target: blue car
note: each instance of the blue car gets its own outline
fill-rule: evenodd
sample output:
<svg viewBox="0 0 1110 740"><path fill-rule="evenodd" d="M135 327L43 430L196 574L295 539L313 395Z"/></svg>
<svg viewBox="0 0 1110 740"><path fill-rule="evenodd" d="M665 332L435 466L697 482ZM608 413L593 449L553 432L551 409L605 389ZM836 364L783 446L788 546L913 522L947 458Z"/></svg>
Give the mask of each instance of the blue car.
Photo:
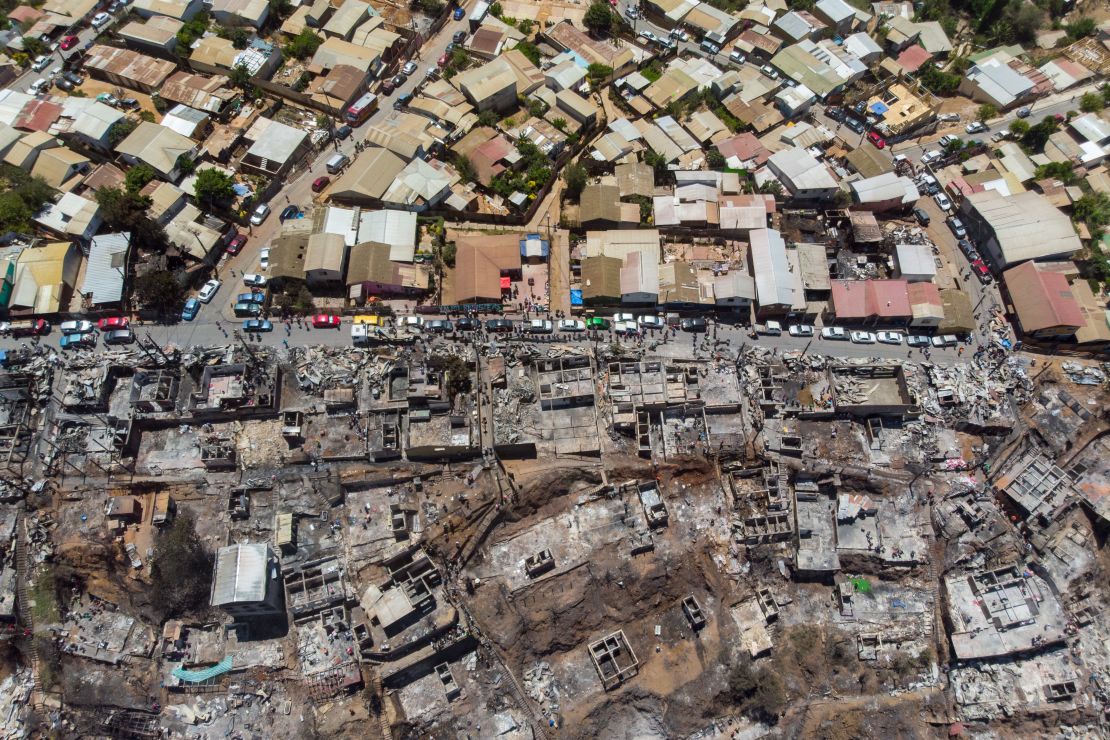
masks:
<svg viewBox="0 0 1110 740"><path fill-rule="evenodd" d="M186 301L182 310L181 317L183 321L192 321L197 315L200 309L201 303L195 298L189 298Z"/></svg>
<svg viewBox="0 0 1110 740"><path fill-rule="evenodd" d="M96 342L96 333L91 332L66 334L60 338L59 344L62 349L74 349L95 346Z"/></svg>
<svg viewBox="0 0 1110 740"><path fill-rule="evenodd" d="M271 321L264 319L251 319L243 321L242 330L249 333L272 332L273 328Z"/></svg>
<svg viewBox="0 0 1110 740"><path fill-rule="evenodd" d="M236 297L236 302L241 303L252 303L261 305L265 303L265 294L260 292L253 292L240 294Z"/></svg>
<svg viewBox="0 0 1110 740"><path fill-rule="evenodd" d="M464 9L460 7L455 9L453 13L453 19L456 21L462 20L465 14Z"/></svg>

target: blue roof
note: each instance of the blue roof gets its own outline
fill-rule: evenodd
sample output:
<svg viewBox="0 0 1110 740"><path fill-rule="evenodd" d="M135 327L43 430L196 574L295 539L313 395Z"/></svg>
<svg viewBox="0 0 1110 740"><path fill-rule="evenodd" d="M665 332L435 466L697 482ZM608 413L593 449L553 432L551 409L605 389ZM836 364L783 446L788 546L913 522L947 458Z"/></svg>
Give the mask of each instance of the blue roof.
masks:
<svg viewBox="0 0 1110 740"><path fill-rule="evenodd" d="M875 113L879 115L886 114L884 113L888 111L889 107L880 101L877 101L870 106L870 110Z"/></svg>
<svg viewBox="0 0 1110 740"><path fill-rule="evenodd" d="M582 290L578 289L572 289L570 292L571 306L579 306L583 305L583 297Z"/></svg>

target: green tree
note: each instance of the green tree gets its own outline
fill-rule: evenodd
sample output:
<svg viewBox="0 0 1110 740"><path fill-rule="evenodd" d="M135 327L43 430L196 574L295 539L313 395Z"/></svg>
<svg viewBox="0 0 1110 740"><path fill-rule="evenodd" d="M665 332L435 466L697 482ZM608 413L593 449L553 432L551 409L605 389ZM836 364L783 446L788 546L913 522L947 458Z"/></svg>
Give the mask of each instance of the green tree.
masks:
<svg viewBox="0 0 1110 740"><path fill-rule="evenodd" d="M1010 130L1012 135L1021 138L1030 128L1030 124L1023 120L1019 119L1014 121L1010 124Z"/></svg>
<svg viewBox="0 0 1110 740"><path fill-rule="evenodd" d="M614 16L608 3L601 0L596 0L589 7L586 12L583 19L583 23L589 31L599 36L604 36L609 34L614 22Z"/></svg>
<svg viewBox="0 0 1110 740"><path fill-rule="evenodd" d="M272 15L278 18L284 18L290 14L293 10L292 3L288 0L269 0L269 8Z"/></svg>
<svg viewBox="0 0 1110 740"><path fill-rule="evenodd" d="M613 74L613 68L603 64L597 63L591 63L587 68L587 74L592 84L596 86L601 84Z"/></svg>
<svg viewBox="0 0 1110 740"><path fill-rule="evenodd" d="M442 13L445 7L445 3L441 0L419 0L418 5L423 12L427 15L435 17Z"/></svg>
<svg viewBox="0 0 1110 740"><path fill-rule="evenodd" d="M661 184L669 180L670 174L667 158L650 149L645 152L644 158L644 162L653 168L654 173L654 177L656 184Z"/></svg>
<svg viewBox="0 0 1110 740"><path fill-rule="evenodd" d="M184 296L184 290L173 273L165 270L146 272L134 281L134 296L140 305L148 309L156 310L161 315L167 315L175 313L179 309Z"/></svg>
<svg viewBox="0 0 1110 740"><path fill-rule="evenodd" d="M496 127L499 120L498 114L492 110L487 110L481 112L478 116L478 122L480 126L491 127Z"/></svg>
<svg viewBox="0 0 1110 740"><path fill-rule="evenodd" d="M521 19L517 25L518 29L527 36L531 34L533 29L534 23L531 19Z"/></svg>
<svg viewBox="0 0 1110 740"><path fill-rule="evenodd" d="M538 67L541 65L542 57L538 48L535 44L529 41L521 41L515 48L535 65Z"/></svg>
<svg viewBox="0 0 1110 740"><path fill-rule="evenodd" d="M1110 196L1100 192L1095 192L1084 195L1074 203L1073 212L1075 220L1086 224L1093 235L1101 235L1105 228L1110 222Z"/></svg>
<svg viewBox="0 0 1110 740"><path fill-rule="evenodd" d="M427 365L432 369L444 373L446 377L446 389L452 400L458 396L470 392L472 385L469 369L465 361L457 355L435 355L430 358Z"/></svg>
<svg viewBox="0 0 1110 740"><path fill-rule="evenodd" d="M233 49L245 49L249 43L250 35L246 28L239 26L227 26L219 25L217 28L217 35L232 42Z"/></svg>
<svg viewBox="0 0 1110 740"><path fill-rule="evenodd" d="M927 62L919 68L917 76L919 80L924 86L937 95L951 95L956 92L962 79L960 75L945 72L936 67L933 62Z"/></svg>
<svg viewBox="0 0 1110 740"><path fill-rule="evenodd" d="M1089 113L1101 111L1105 106L1104 98L1101 94L1095 93L1086 93L1081 97L1080 104L1080 110L1085 113Z"/></svg>
<svg viewBox="0 0 1110 740"><path fill-rule="evenodd" d="M208 28L209 24L209 18L207 13L203 12L197 15L177 32L177 44L182 49L188 49L200 38L204 35Z"/></svg>
<svg viewBox="0 0 1110 740"><path fill-rule="evenodd" d="M1031 126L1022 136L1021 141L1025 147L1034 152L1042 152L1050 135L1058 129L1058 124L1054 117L1050 116L1046 116L1041 122Z"/></svg>
<svg viewBox="0 0 1110 740"><path fill-rule="evenodd" d="M565 132L567 125L567 120L562 117L556 117L551 120L551 124L557 129L561 131Z"/></svg>
<svg viewBox="0 0 1110 740"><path fill-rule="evenodd" d="M35 214L27 205L17 192L9 191L0 193L0 233L13 232L23 234L30 233L33 229L32 219Z"/></svg>
<svg viewBox="0 0 1110 740"><path fill-rule="evenodd" d="M470 159L464 155L459 155L455 157L453 164L460 177L463 181L474 182L477 180L477 176L476 171Z"/></svg>
<svg viewBox="0 0 1110 740"><path fill-rule="evenodd" d="M151 566L153 602L163 618L178 616L206 607L210 590L213 567L213 556L205 548L196 530L196 522L192 514L186 510L178 513L171 526L156 538ZM175 282L172 275L160 273ZM164 283L165 277L159 277L159 281Z"/></svg>
<svg viewBox="0 0 1110 740"><path fill-rule="evenodd" d="M488 10L489 14L499 19L503 16L503 9L500 2L494 2L490 4Z"/></svg>
<svg viewBox="0 0 1110 740"><path fill-rule="evenodd" d="M251 86L251 74L249 70L244 64L240 63L230 70L229 79L232 86L245 91Z"/></svg>
<svg viewBox="0 0 1110 740"><path fill-rule="evenodd" d="M1058 179L1066 185L1070 185L1076 181L1077 177L1074 171L1074 165L1070 162L1051 162L1036 168L1035 175L1036 179Z"/></svg>
<svg viewBox="0 0 1110 740"><path fill-rule="evenodd" d="M124 118L112 124L108 131L108 141L110 146L114 148L130 135L137 127L138 123L131 119Z"/></svg>
<svg viewBox="0 0 1110 740"><path fill-rule="evenodd" d="M96 199L100 209L100 214L105 223L114 230L131 232L133 243L145 249L160 252L165 249L166 236L162 227L150 217L148 210L152 204L150 199L135 192L130 192L123 188L101 188L96 193Z"/></svg>
<svg viewBox="0 0 1110 740"><path fill-rule="evenodd" d="M710 169L720 169L725 167L727 163L725 157L721 154L717 148L711 148L706 155L706 160Z"/></svg>
<svg viewBox="0 0 1110 740"><path fill-rule="evenodd" d="M207 168L202 170L197 174L194 184L194 194L200 204L209 207L227 207L231 203L235 196L233 177L218 168Z"/></svg>
<svg viewBox="0 0 1110 740"><path fill-rule="evenodd" d="M566 183L565 192L568 198L572 201L577 201L587 182L588 174L585 168L579 163L575 162L564 169L564 178Z"/></svg>
<svg viewBox="0 0 1110 740"><path fill-rule="evenodd" d="M1069 40L1076 41L1094 34L1097 29L1097 23L1093 18L1084 16L1072 23L1065 25L1064 29Z"/></svg>
<svg viewBox="0 0 1110 740"><path fill-rule="evenodd" d="M24 36L22 40L24 51L31 56L36 56L50 53L49 49L45 43L40 39L36 37Z"/></svg>
<svg viewBox="0 0 1110 740"><path fill-rule="evenodd" d="M320 45L323 43L323 39L309 28L306 28L286 44L283 50L286 56L296 59L305 59L310 57L315 54Z"/></svg>
<svg viewBox="0 0 1110 740"><path fill-rule="evenodd" d="M135 193L139 191L155 178L157 174L153 167L145 163L130 167L127 171L125 177L125 184L127 191Z"/></svg>
<svg viewBox="0 0 1110 740"><path fill-rule="evenodd" d="M997 116L998 115L998 111L997 107L989 103L985 103L978 108L978 120L985 122Z"/></svg>

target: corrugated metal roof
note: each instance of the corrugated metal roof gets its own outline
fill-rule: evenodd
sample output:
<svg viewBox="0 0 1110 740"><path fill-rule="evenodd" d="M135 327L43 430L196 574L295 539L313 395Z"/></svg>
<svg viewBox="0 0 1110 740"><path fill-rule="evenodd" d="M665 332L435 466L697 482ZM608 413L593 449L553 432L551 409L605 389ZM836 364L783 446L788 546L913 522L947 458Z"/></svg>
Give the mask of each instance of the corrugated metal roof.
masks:
<svg viewBox="0 0 1110 740"><path fill-rule="evenodd" d="M778 230L768 229L759 229L751 232L749 236L751 258L758 302L761 306L780 305L791 306L795 300L792 276L786 254L785 242Z"/></svg>
<svg viewBox="0 0 1110 740"><path fill-rule="evenodd" d="M261 543L231 545L220 549L216 557L214 584L211 601L212 606L265 601L268 576L268 546Z"/></svg>
<svg viewBox="0 0 1110 740"><path fill-rule="evenodd" d="M114 303L121 301L124 284L124 276L127 270L127 257L130 246L130 233L117 233L113 234L102 234L92 238L84 278L79 291L95 305Z"/></svg>

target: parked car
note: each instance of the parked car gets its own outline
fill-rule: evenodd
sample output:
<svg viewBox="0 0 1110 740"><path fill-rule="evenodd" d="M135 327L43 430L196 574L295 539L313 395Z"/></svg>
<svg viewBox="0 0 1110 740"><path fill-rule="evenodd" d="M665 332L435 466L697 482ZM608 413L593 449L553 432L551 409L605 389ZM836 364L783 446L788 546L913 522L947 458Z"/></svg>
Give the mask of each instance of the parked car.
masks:
<svg viewBox="0 0 1110 740"><path fill-rule="evenodd" d="M810 325L796 324L797 325L792 325L788 328L788 332L791 336L800 337L810 337L814 336L814 327Z"/></svg>
<svg viewBox="0 0 1110 740"><path fill-rule="evenodd" d="M630 313L622 313L618 312L613 314L612 320L614 323L619 322L626 321L630 321L635 322L635 316Z"/></svg>
<svg viewBox="0 0 1110 740"><path fill-rule="evenodd" d="M423 319L418 316L403 316L398 321L398 325L410 329L420 329L423 327L424 323Z"/></svg>
<svg viewBox="0 0 1110 740"><path fill-rule="evenodd" d="M504 333L511 332L513 328L512 322L510 320L501 318L491 319L486 321L486 329L491 332L498 333Z"/></svg>
<svg viewBox="0 0 1110 740"><path fill-rule="evenodd" d="M729 56L729 60L737 64L744 64L747 60L746 55L739 51L733 50Z"/></svg>
<svg viewBox="0 0 1110 740"><path fill-rule="evenodd" d="M261 225L270 214L271 210L268 204L263 203L257 206L250 218L250 223L253 225Z"/></svg>
<svg viewBox="0 0 1110 740"><path fill-rule="evenodd" d="M876 342L876 335L870 332L857 330L850 332L850 338L852 343L867 344L872 344Z"/></svg>
<svg viewBox="0 0 1110 740"><path fill-rule="evenodd" d="M312 321L313 328L338 328L341 324L341 320L339 316L330 314L318 314L313 316Z"/></svg>
<svg viewBox="0 0 1110 740"><path fill-rule="evenodd" d="M106 345L129 344L135 341L135 335L131 329L127 328L109 332L103 335L103 343Z"/></svg>
<svg viewBox="0 0 1110 740"><path fill-rule="evenodd" d="M1017 118L1025 118L1031 115L1031 107L1024 107L1016 111Z"/></svg>
<svg viewBox="0 0 1110 740"><path fill-rule="evenodd" d="M284 222L285 220L294 219L300 217L301 212L298 206L294 205L288 205L283 209L279 215L279 221Z"/></svg>
<svg viewBox="0 0 1110 740"><path fill-rule="evenodd" d="M435 319L429 321L424 324L424 330L431 333L447 333L452 331L453 327L451 320L441 319Z"/></svg>
<svg viewBox="0 0 1110 740"><path fill-rule="evenodd" d="M977 253L970 241L966 239L960 239L958 242L958 246L961 252L970 260L972 259L971 255Z"/></svg>
<svg viewBox="0 0 1110 740"><path fill-rule="evenodd" d="M951 134L948 134L941 137L938 141L939 144L942 148L947 146L952 143L960 140L959 137Z"/></svg>
<svg viewBox="0 0 1110 740"><path fill-rule="evenodd" d="M268 270L270 266L269 260L270 254L270 247L264 247L260 252L260 269L264 270Z"/></svg>
<svg viewBox="0 0 1110 740"><path fill-rule="evenodd" d="M940 191L939 183L934 176L928 174L924 174L919 177L918 182L920 186L919 189L930 195L933 195Z"/></svg>
<svg viewBox="0 0 1110 740"><path fill-rule="evenodd" d="M680 324L682 330L689 332L702 333L707 331L708 327L708 322L703 318L698 317L694 318L683 319Z"/></svg>
<svg viewBox="0 0 1110 740"><path fill-rule="evenodd" d="M233 305L233 312L236 317L255 317L260 315L262 311L262 305L252 302L238 302Z"/></svg>
<svg viewBox="0 0 1110 740"><path fill-rule="evenodd" d="M108 331L126 328L129 326L129 318L121 316L114 316L100 319L97 323L97 328L101 331Z"/></svg>
<svg viewBox="0 0 1110 740"><path fill-rule="evenodd" d="M92 18L91 23L92 27L96 29L100 29L109 23L112 19L109 13L101 12L98 13Z"/></svg>
<svg viewBox="0 0 1110 740"><path fill-rule="evenodd" d="M183 321L192 321L198 315L201 305L199 301L195 298L191 297L186 300L182 310L181 317Z"/></svg>
<svg viewBox="0 0 1110 740"><path fill-rule="evenodd" d="M848 335L845 329L838 327L824 327L821 331L822 339L843 341L848 339Z"/></svg>
<svg viewBox="0 0 1110 740"><path fill-rule="evenodd" d="M625 13L628 18L634 20L639 18L639 11L637 6L626 6Z"/></svg>
<svg viewBox="0 0 1110 740"><path fill-rule="evenodd" d="M916 206L913 210L914 215L920 225L924 226L928 226L931 220L929 214L922 208Z"/></svg>
<svg viewBox="0 0 1110 740"><path fill-rule="evenodd" d="M1010 132L1008 129L1004 129L994 133L991 137L991 141L997 143L1007 139L1010 137Z"/></svg>
<svg viewBox="0 0 1110 740"><path fill-rule="evenodd" d="M60 47L62 51L67 51L76 46L79 42L78 36L74 35L67 35L60 41Z"/></svg>
<svg viewBox="0 0 1110 740"><path fill-rule="evenodd" d="M402 95L394 101L393 107L396 111L402 109L408 105L414 97L413 93L409 92Z"/></svg>
<svg viewBox="0 0 1110 740"><path fill-rule="evenodd" d="M480 328L481 322L477 319L469 317L464 317L459 319L455 323L456 329L460 331L475 331Z"/></svg>
<svg viewBox="0 0 1110 740"><path fill-rule="evenodd" d="M971 262L971 268L981 283L985 285L993 282L993 276L992 276L989 268L981 258Z"/></svg>
<svg viewBox="0 0 1110 740"><path fill-rule="evenodd" d="M460 44L464 42L467 37L467 32L460 30L453 34L452 38L452 42L456 44Z"/></svg>
<svg viewBox="0 0 1110 740"><path fill-rule="evenodd" d="M933 196L935 203L944 211L948 211L952 208L952 204L949 198L943 193L938 193Z"/></svg>
<svg viewBox="0 0 1110 740"><path fill-rule="evenodd" d="M637 324L633 321L620 321L614 323L613 328L614 334L623 335L635 334L637 331Z"/></svg>
<svg viewBox="0 0 1110 740"><path fill-rule="evenodd" d="M564 332L580 332L585 330L586 326L584 321L577 319L563 319L558 322L558 330Z"/></svg>
<svg viewBox="0 0 1110 740"><path fill-rule="evenodd" d="M903 341L904 336L902 333L893 331L879 331L875 335L878 342L886 344L901 345Z"/></svg>
<svg viewBox="0 0 1110 740"><path fill-rule="evenodd" d="M887 146L885 140L876 131L872 131L867 134L866 138L878 149L883 149Z"/></svg>
<svg viewBox="0 0 1110 740"><path fill-rule="evenodd" d="M46 92L53 86L54 82L48 78L42 78L34 82L29 86L29 90L32 94L37 95Z"/></svg>
<svg viewBox="0 0 1110 740"><path fill-rule="evenodd" d="M32 62L31 67L36 72L41 72L49 66L52 60L52 57L48 55L40 55Z"/></svg>
<svg viewBox="0 0 1110 740"><path fill-rule="evenodd" d="M247 242L247 236L239 233L236 233L228 243L226 250L228 254L235 255L240 252Z"/></svg>
<svg viewBox="0 0 1110 740"><path fill-rule="evenodd" d="M610 326L610 321L602 317L598 317L589 317L586 321L586 327L590 330L607 330Z"/></svg>
<svg viewBox="0 0 1110 740"><path fill-rule="evenodd" d="M957 113L942 113L937 116L937 120L943 122L954 122L960 120L960 115Z"/></svg>
<svg viewBox="0 0 1110 740"><path fill-rule="evenodd" d="M84 82L84 78L79 74L68 70L62 73L62 77L76 86L80 86Z"/></svg>
<svg viewBox="0 0 1110 740"><path fill-rule="evenodd" d="M351 135L352 131L351 126L344 124L337 128L335 134L336 138L340 140L344 140Z"/></svg>
<svg viewBox="0 0 1110 740"><path fill-rule="evenodd" d="M221 286L221 282L216 279L210 279L205 283L198 292L197 298L203 303L209 304Z"/></svg>
<svg viewBox="0 0 1110 740"><path fill-rule="evenodd" d="M942 158L943 154L938 150L931 150L926 152L922 155L920 160L922 164L930 164Z"/></svg>
<svg viewBox="0 0 1110 740"><path fill-rule="evenodd" d="M242 324L242 331L249 333L261 333L270 332L274 329L271 321L264 319L247 319Z"/></svg>
<svg viewBox="0 0 1110 740"><path fill-rule="evenodd" d="M670 30L669 34L670 38L683 41L684 42L688 42L690 38L689 34L683 29L679 28L675 28Z"/></svg>
<svg viewBox="0 0 1110 740"><path fill-rule="evenodd" d="M260 288L265 287L268 281L266 277L257 273L245 273L243 276L243 282L246 287L256 287Z"/></svg>
<svg viewBox="0 0 1110 740"><path fill-rule="evenodd" d="M846 116L844 123L848 128L856 133L862 134L866 129L866 124L858 119L850 116Z"/></svg>
<svg viewBox="0 0 1110 740"><path fill-rule="evenodd" d="M382 82L379 90L380 94L389 96L393 92L396 87L392 79L387 79Z"/></svg>
<svg viewBox="0 0 1110 740"><path fill-rule="evenodd" d="M947 224L958 239L966 238L967 232L962 222L958 217L952 216L945 220Z"/></svg>
<svg viewBox="0 0 1110 740"><path fill-rule="evenodd" d="M958 339L955 335L948 334L944 335L933 336L930 341L931 341L932 346L940 348L956 346Z"/></svg>
<svg viewBox="0 0 1110 740"><path fill-rule="evenodd" d="M118 103L118 107L126 110L130 110L138 108L140 104L138 100L134 98L121 98Z"/></svg>
<svg viewBox="0 0 1110 740"><path fill-rule="evenodd" d="M973 121L964 126L967 134L976 134L982 132L987 131L989 127L983 121Z"/></svg>
<svg viewBox="0 0 1110 740"><path fill-rule="evenodd" d="M703 39L700 44L700 48L712 56L714 56L720 53L720 47L715 43L707 39Z"/></svg>
<svg viewBox="0 0 1110 740"><path fill-rule="evenodd" d="M236 298L236 303L252 303L260 305L265 305L265 294L261 292L240 293Z"/></svg>
<svg viewBox="0 0 1110 740"><path fill-rule="evenodd" d="M658 39L655 34L649 30L646 30L639 32L638 37L643 39L650 43L654 42Z"/></svg>
<svg viewBox="0 0 1110 740"><path fill-rule="evenodd" d="M419 66L413 61L409 61L404 64L401 71L406 76L410 76L416 72Z"/></svg>
<svg viewBox="0 0 1110 740"><path fill-rule="evenodd" d="M527 333L544 333L542 334L552 333L553 329L553 322L549 320L533 319L523 323L523 330Z"/></svg>
<svg viewBox="0 0 1110 740"><path fill-rule="evenodd" d="M64 334L79 334L93 331L94 327L93 322L85 320L70 320L62 322L58 326L59 330Z"/></svg>
<svg viewBox="0 0 1110 740"><path fill-rule="evenodd" d="M777 71L773 67L769 65L764 65L760 67L760 70L764 75L773 80L777 80L779 76Z"/></svg>
<svg viewBox="0 0 1110 740"><path fill-rule="evenodd" d="M94 347L96 343L96 333L91 331L81 333L71 333L63 335L59 341L59 346L63 349L74 349Z"/></svg>
<svg viewBox="0 0 1110 740"><path fill-rule="evenodd" d="M638 318L638 324L641 328L653 330L665 328L665 322L662 316L655 315L643 315Z"/></svg>
<svg viewBox="0 0 1110 740"><path fill-rule="evenodd" d="M71 82L63 77L59 77L54 81L54 85L60 89L67 92L72 91L75 87Z"/></svg>
<svg viewBox="0 0 1110 740"><path fill-rule="evenodd" d="M463 19L465 15L464 9L458 6L453 12L453 20L458 21Z"/></svg>
<svg viewBox="0 0 1110 740"><path fill-rule="evenodd" d="M930 338L926 335L909 335L906 339L907 345L911 347L922 347L930 345Z"/></svg>
<svg viewBox="0 0 1110 740"><path fill-rule="evenodd" d="M438 58L437 63L438 67L445 67L449 63L450 55L447 51Z"/></svg>

